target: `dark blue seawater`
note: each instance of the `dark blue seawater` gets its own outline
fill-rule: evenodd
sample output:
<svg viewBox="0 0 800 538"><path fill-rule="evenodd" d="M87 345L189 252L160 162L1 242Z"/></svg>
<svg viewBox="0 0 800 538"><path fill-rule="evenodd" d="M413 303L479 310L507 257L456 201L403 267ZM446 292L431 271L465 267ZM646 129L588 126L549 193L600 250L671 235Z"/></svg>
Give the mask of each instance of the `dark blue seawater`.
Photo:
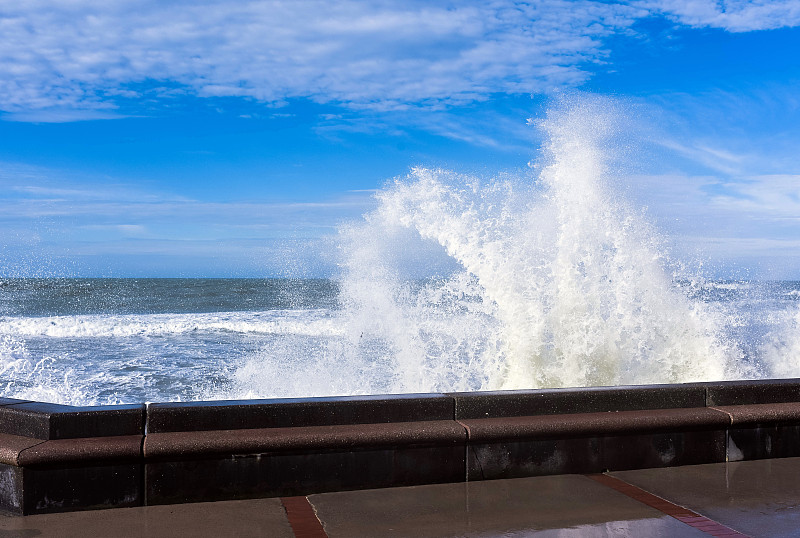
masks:
<svg viewBox="0 0 800 538"><path fill-rule="evenodd" d="M200 279L164 278L134 279L108 278L102 279L80 278L72 279L60 278L42 279L0 279L0 315L33 317L111 314L140 314L229 312L289 309L336 308L337 286L332 280L318 279L293 280L289 279Z"/></svg>

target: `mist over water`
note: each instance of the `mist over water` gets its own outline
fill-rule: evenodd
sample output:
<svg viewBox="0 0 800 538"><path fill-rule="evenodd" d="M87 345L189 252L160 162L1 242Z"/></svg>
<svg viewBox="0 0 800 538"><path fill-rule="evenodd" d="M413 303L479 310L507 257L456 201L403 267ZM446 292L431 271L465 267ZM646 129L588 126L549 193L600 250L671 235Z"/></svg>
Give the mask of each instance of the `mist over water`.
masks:
<svg viewBox="0 0 800 538"><path fill-rule="evenodd" d="M707 280L670 257L658 232L619 193L615 149L621 115L609 102L584 98L563 102L538 124L546 141L526 172L481 179L445 170L417 169L377 193L377 208L359 220L341 226L337 240L341 273L335 281L275 281L141 282L140 293L152 293L152 300L132 304L123 293L107 304L92 295L103 281L87 281L83 303L52 299L30 282L5 284L0 291L20 287L9 296L24 305L26 285L32 297L49 297L53 306L0 306L0 395L70 403L89 403L508 389L655 383L798 376L800 284L789 282L720 282ZM121 281L111 287L119 291L132 282ZM75 294L76 283L63 284Z"/></svg>

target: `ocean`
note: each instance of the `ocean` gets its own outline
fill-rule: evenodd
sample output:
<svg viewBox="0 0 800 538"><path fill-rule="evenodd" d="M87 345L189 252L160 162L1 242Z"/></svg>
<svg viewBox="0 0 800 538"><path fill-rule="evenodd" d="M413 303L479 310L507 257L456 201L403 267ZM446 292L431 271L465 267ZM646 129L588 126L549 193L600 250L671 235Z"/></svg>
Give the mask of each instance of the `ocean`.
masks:
<svg viewBox="0 0 800 538"><path fill-rule="evenodd" d="M374 209L356 221L341 223L331 242L337 273L333 279L144 279L0 278L0 396L77 405L193 400L492 390L800 377L800 283L787 281L719 280L671 252L669 237L648 220L647 213L625 198L625 176L620 174L611 142L617 122L613 115L586 104L550 113L541 126L547 140L527 171L480 178L440 169L417 168L376 192Z"/></svg>
<svg viewBox="0 0 800 538"><path fill-rule="evenodd" d="M497 358L508 357L480 294L453 296L451 281L433 279L408 283L405 311L397 314L397 326L388 328L375 323L359 325L360 319L341 297L341 283L331 280L241 279L0 279L0 392L1 396L79 405L95 405L121 403L451 390L485 390L505 387L486 367L504 371ZM799 282L706 282L701 285L678 281L676 291L728 320L707 353L693 356L696 361L709 360L721 345L734 361L718 378L797 375L786 355L791 349L800 295ZM662 379L625 377L626 361L618 359L617 370L599 383L708 380L704 375ZM588 384L586 377L543 385ZM602 367L602 357L585 354L580 358ZM422 305L422 301L437 297L439 303ZM406 347L397 343L407 338ZM637 344L655 346L643 340Z"/></svg>
<svg viewBox="0 0 800 538"><path fill-rule="evenodd" d="M336 329L332 320L338 308L336 283L327 280L199 279L10 279L0 280L0 385L4 396L71 404L98 404L186 400L250 395L238 389L235 373L248 361L267 356L271 350L293 341L297 352L310 348L315 340L335 337Z"/></svg>

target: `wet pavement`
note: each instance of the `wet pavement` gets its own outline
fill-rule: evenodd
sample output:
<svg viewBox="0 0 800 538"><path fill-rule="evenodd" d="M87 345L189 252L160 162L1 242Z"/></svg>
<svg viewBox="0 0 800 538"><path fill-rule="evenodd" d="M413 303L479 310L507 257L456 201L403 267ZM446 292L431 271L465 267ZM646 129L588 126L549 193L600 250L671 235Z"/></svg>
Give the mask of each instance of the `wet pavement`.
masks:
<svg viewBox="0 0 800 538"><path fill-rule="evenodd" d="M643 537L740 536L767 537L800 536L800 457L617 472L601 475L564 475L319 494L299 497L140 507L41 515L0 517L0 538L21 537L205 537L377 537L390 536L429 537L467 536L476 537L585 537L618 536Z"/></svg>
<svg viewBox="0 0 800 538"><path fill-rule="evenodd" d="M680 500L680 504L713 520L718 521L745 534L775 538L800 536L800 458L786 458L656 469L651 469L611 473L616 477L664 498Z"/></svg>

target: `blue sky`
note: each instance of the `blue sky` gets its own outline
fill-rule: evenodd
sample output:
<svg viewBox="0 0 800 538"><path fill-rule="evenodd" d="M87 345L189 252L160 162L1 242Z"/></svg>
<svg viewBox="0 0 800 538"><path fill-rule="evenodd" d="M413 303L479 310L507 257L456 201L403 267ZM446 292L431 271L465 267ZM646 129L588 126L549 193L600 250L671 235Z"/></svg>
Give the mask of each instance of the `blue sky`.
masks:
<svg viewBox="0 0 800 538"><path fill-rule="evenodd" d="M800 17L800 1L774 2L649 0L621 2L564 1L518 2L267 1L251 2L61 1L3 2L0 23L0 275L133 276L315 276L334 271L331 241L340 222L357 218L373 206L372 192L418 165L486 175L525 169L542 140L526 120L543 116L554 96L569 90L608 97L623 103L635 125L642 156L624 179L624 191L668 237L677 256L703 258L714 275L800 279Z"/></svg>

